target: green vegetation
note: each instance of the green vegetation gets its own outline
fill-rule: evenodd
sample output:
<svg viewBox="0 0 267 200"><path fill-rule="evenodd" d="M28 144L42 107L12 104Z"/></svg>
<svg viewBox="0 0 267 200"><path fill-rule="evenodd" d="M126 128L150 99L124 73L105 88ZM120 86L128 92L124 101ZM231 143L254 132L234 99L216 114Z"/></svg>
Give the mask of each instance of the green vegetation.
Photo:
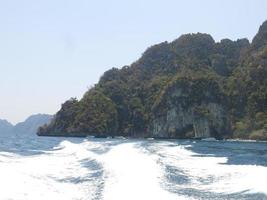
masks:
<svg viewBox="0 0 267 200"><path fill-rule="evenodd" d="M120 69L114 68L104 73L99 82L85 94L81 100L71 99L64 103L51 124L40 128L38 135L64 135L68 136L95 135L101 136L108 135L120 135L136 137L152 136L154 122L166 117L172 109L180 106L183 112L191 112L208 120L211 131L217 131L217 136L224 137L231 135L238 138L266 139L267 123L267 20L261 27L251 44L246 38L235 41L225 39L216 43L210 35L200 33L183 35L171 43L165 42L158 44L147 49L139 60L129 66L125 66ZM179 138L179 131L171 125L169 134ZM183 133L187 137L195 137L190 127L187 132ZM213 109L212 105L216 105Z"/></svg>

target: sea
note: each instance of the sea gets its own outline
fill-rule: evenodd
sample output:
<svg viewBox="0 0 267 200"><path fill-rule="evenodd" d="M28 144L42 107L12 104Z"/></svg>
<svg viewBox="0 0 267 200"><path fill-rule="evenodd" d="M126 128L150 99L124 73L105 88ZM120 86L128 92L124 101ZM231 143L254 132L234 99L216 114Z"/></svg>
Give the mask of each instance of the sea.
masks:
<svg viewBox="0 0 267 200"><path fill-rule="evenodd" d="M112 139L48 137L28 136L15 136L0 136L0 200L267 200L267 142L181 140L126 139L122 138Z"/></svg>

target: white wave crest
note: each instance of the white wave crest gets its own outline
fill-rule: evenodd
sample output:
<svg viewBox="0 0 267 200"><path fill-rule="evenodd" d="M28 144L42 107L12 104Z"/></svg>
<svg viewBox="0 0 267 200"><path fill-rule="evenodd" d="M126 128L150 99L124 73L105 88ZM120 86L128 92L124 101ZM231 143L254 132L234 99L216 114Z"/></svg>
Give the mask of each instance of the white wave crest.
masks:
<svg viewBox="0 0 267 200"><path fill-rule="evenodd" d="M135 200L139 199L140 200L144 199L145 200L149 199L158 200L166 199L170 200L175 199L189 199L184 197L173 194L167 191L160 187L160 180L163 173L160 167L157 163L157 159L158 159L156 155L149 155L143 152L135 146L137 144L129 143L125 143L127 144L122 144L114 148L104 156L102 158L103 163L106 170L106 176L107 178L105 182L104 199L109 200Z"/></svg>
<svg viewBox="0 0 267 200"><path fill-rule="evenodd" d="M169 165L175 168L181 172L189 179L190 179L189 183L180 184L175 185L176 189L178 190L182 188L197 188L198 190L229 194L236 193L263 193L267 194L267 188L265 183L267 179L267 167L252 165L231 165L227 164L227 157L215 157L211 155L201 155L188 150L183 146L177 146L161 145L157 153L160 155L163 155L162 161L163 165Z"/></svg>

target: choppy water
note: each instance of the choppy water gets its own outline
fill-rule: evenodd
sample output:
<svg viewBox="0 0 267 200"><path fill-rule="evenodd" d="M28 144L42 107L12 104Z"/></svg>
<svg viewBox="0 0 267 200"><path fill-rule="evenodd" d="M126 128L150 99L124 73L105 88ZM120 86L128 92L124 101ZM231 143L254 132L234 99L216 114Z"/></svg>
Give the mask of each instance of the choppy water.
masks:
<svg viewBox="0 0 267 200"><path fill-rule="evenodd" d="M158 141L152 140L85 139L77 138L48 138L44 137L24 138L6 138L0 137L0 200L45 200L49 199L62 200L96 200L100 199L107 200L168 200L199 199L203 200L230 199L254 199L258 200L267 199L267 143L229 142L212 142L181 140Z"/></svg>

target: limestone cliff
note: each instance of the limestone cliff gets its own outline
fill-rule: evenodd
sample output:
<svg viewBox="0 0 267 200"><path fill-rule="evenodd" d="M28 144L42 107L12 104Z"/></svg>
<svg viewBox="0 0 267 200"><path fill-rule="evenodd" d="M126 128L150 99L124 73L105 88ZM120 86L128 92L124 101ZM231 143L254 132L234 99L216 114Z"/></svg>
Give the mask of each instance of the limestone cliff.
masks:
<svg viewBox="0 0 267 200"><path fill-rule="evenodd" d="M231 133L230 126L228 118L229 118L227 110L227 101L225 96L219 87L218 83L214 80L207 77L195 78L183 77L179 77L166 88L153 109L154 113L154 118L151 130L154 137L181 138L199 138L212 137L221 138Z"/></svg>
<svg viewBox="0 0 267 200"><path fill-rule="evenodd" d="M165 42L152 46L145 51L141 58L129 66L125 66L119 69L113 68L104 73L97 84L88 91L81 100L73 99L65 102L50 124L39 129L38 135L69 136L79 136L94 135L99 137L120 135L132 137L188 138L210 137L223 138L232 137L232 132L236 138L236 133L241 133L243 138L249 138L248 133L254 130L260 130L267 135L267 66L266 62L267 44L266 23L265 21L250 45L248 39L240 39L236 41L226 39L216 42L210 35L201 33L186 34L171 42ZM262 135L256 135L257 138L263 138Z"/></svg>

